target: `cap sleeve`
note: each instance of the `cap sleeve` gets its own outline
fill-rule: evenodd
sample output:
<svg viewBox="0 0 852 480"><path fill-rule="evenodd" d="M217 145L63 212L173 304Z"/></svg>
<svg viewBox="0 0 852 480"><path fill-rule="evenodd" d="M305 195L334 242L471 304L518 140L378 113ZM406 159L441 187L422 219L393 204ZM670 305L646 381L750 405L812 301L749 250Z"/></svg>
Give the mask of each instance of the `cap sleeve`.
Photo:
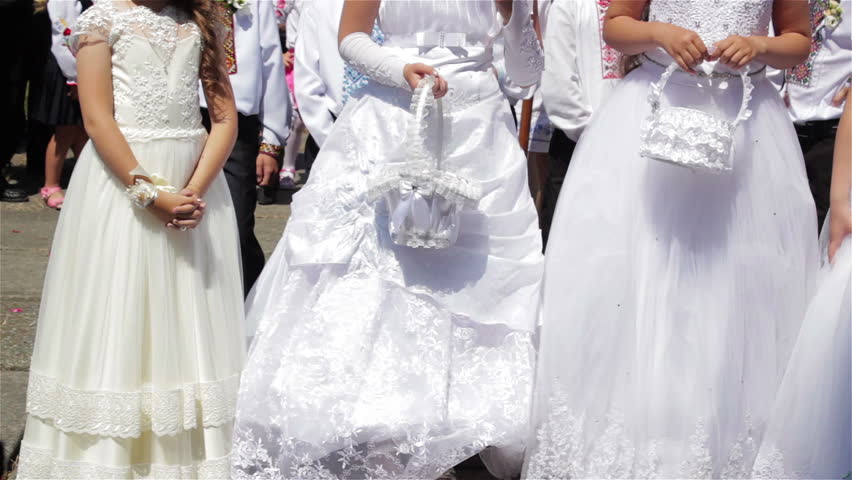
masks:
<svg viewBox="0 0 852 480"><path fill-rule="evenodd" d="M81 14L72 30L71 34L66 37L69 49L76 55L80 49L87 45L100 42L107 42L111 47L112 43L110 36L113 25L111 12L106 6L111 0L101 0Z"/></svg>

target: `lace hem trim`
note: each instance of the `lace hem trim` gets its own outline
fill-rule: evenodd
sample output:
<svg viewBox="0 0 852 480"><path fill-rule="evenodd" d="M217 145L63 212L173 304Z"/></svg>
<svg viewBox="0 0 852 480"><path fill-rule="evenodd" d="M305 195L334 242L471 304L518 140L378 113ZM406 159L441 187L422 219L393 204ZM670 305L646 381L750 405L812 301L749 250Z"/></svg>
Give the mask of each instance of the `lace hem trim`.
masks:
<svg viewBox="0 0 852 480"><path fill-rule="evenodd" d="M750 417L746 416L741 431L725 453L714 453L709 429L704 419L697 417L693 433L684 441L687 448L679 464L665 464L659 452L663 442L659 439L646 438L643 443L636 442L636 435L629 425L623 412L612 410L602 419L592 420L572 409L571 395L554 378L550 403L550 411L536 430L536 444L529 452L529 458L524 477L542 479L572 478L605 478L609 479L630 478L660 478L665 474L664 467L680 467L677 477L686 479L715 478L735 479L748 478L758 447ZM592 440L586 425L604 421L604 429Z"/></svg>
<svg viewBox="0 0 852 480"><path fill-rule="evenodd" d="M112 466L76 461L60 460L53 458L53 452L47 449L42 449L22 442L17 477L24 479L49 479L80 480L107 479L196 480L219 480L230 478L230 456L201 461L193 465L140 464L124 466Z"/></svg>
<svg viewBox="0 0 852 480"><path fill-rule="evenodd" d="M217 427L233 421L240 378L239 374L218 381L190 384L171 390L160 390L148 389L132 392L90 391L75 389L59 383L56 379L30 372L27 401L27 412L37 418L53 421L54 427L64 432L126 438L134 438L149 430L159 436L173 435L199 427Z"/></svg>
<svg viewBox="0 0 852 480"><path fill-rule="evenodd" d="M146 142L165 139L196 139L207 134L207 131L203 128L192 129L174 128L162 128L154 129L130 127L120 128L127 141L138 142Z"/></svg>

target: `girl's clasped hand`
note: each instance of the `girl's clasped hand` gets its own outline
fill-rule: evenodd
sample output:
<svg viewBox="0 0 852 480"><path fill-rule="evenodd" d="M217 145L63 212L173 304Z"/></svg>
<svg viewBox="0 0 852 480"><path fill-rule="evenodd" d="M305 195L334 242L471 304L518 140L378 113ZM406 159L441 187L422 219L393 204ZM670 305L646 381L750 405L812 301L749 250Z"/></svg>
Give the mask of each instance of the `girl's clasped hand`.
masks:
<svg viewBox="0 0 852 480"><path fill-rule="evenodd" d="M684 71L695 74L695 67L706 61L716 61L731 68L738 69L745 67L766 51L765 38L753 36L732 35L713 45L709 50L705 45L699 35L695 32L672 24L658 23L654 32L655 42L669 54Z"/></svg>
<svg viewBox="0 0 852 480"><path fill-rule="evenodd" d="M205 212L206 204L193 190L186 188L178 193L159 192L154 202L149 206L151 213L164 223L167 228L176 229L183 231L196 228L200 223Z"/></svg>

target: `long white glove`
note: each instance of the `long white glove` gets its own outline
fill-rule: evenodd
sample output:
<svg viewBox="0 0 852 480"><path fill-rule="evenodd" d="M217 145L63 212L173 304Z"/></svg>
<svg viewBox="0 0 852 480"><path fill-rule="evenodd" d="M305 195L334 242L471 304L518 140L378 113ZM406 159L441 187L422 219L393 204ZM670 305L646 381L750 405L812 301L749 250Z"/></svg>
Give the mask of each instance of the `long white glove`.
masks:
<svg viewBox="0 0 852 480"><path fill-rule="evenodd" d="M339 52L342 58L354 68L369 77L370 79L386 85L411 91L411 87L404 77L403 70L408 62L394 54L392 50L377 45L365 32L355 32L345 37L339 44Z"/></svg>
<svg viewBox="0 0 852 480"><path fill-rule="evenodd" d="M529 2L525 1L514 1L512 15L508 23L503 30L505 45L505 61L507 73L513 82L523 87L527 87L536 84L540 79L541 73L544 69L544 55L533 26L532 17Z"/></svg>

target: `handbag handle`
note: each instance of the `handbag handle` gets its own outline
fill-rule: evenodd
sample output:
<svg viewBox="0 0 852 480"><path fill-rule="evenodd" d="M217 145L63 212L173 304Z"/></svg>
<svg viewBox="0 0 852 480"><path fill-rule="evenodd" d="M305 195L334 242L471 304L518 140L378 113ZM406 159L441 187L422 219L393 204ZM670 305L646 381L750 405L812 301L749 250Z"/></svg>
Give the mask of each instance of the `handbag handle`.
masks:
<svg viewBox="0 0 852 480"><path fill-rule="evenodd" d="M735 130L739 124L748 119L751 115L751 111L748 107L752 94L753 86L748 69L745 68L740 70L739 75L743 84L743 95L740 108L736 118L731 124L731 131ZM672 63L664 71L659 81L651 85L651 93L648 100L652 108L652 113L656 114L660 108L660 100L664 88L667 84L673 74L678 70L682 70L678 64Z"/></svg>

